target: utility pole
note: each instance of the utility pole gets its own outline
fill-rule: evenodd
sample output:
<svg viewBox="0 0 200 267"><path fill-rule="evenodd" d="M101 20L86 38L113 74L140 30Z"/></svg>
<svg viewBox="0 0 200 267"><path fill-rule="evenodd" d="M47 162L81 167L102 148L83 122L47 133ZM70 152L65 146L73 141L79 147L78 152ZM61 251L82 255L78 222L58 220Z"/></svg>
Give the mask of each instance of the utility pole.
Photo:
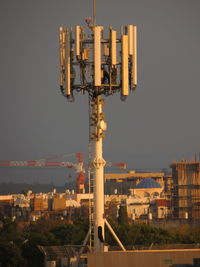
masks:
<svg viewBox="0 0 200 267"><path fill-rule="evenodd" d="M106 224L122 249L125 250L123 246L105 217L104 212L104 167L106 162L103 158L103 140L107 126L105 120L105 114L103 113L104 97L111 96L118 92L124 102L131 91L134 91L137 85L137 27L132 25L125 26L121 26L120 38L117 38L117 32L110 27L108 38L104 38L103 27L96 25L96 0L93 0L93 24L91 18L85 18L88 28L84 29L82 26L76 25L74 30L72 27L64 28L60 27L60 89L62 93L70 102L74 101L74 92L88 93L89 97L90 112L89 116L90 126L90 134L89 139L93 147L93 157L91 161L94 179L93 183L94 189L94 207L93 222L90 226L94 228L94 239L93 248L95 252L104 252L105 236L104 226Z"/></svg>

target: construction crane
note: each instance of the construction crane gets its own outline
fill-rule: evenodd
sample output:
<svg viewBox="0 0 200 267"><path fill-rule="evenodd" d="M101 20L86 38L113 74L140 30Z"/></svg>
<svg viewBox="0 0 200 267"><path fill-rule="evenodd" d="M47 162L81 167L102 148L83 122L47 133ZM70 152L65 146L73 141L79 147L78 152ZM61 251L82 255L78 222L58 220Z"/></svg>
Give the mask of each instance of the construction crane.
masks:
<svg viewBox="0 0 200 267"><path fill-rule="evenodd" d="M37 160L23 161L0 161L0 167L60 167L73 168L78 175L77 180L77 189L76 187L77 193L85 193L85 170L83 164L83 156L81 152L74 154L64 154L54 157L49 157ZM62 158L67 156L71 156L76 154L77 162L78 163L74 163L65 161L49 161L47 160L58 158ZM124 163L117 163L107 162L105 167L117 168L122 169L126 169L126 164Z"/></svg>
<svg viewBox="0 0 200 267"><path fill-rule="evenodd" d="M65 154L60 156L48 158L41 159L37 160L23 161L0 161L0 167L58 167L73 168L78 175L77 180L77 187L78 193L83 193L85 189L84 190L85 174L84 176L85 170L83 166L83 158L82 153L76 153L77 161L79 162L75 163L64 161L48 161L49 159L53 159L71 155L75 155L73 154Z"/></svg>

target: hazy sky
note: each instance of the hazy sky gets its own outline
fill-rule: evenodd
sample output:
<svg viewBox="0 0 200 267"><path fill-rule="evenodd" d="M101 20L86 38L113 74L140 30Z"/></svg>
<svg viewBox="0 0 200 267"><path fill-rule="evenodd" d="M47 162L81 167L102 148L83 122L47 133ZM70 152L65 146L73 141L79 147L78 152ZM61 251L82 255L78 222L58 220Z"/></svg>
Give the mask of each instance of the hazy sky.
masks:
<svg viewBox="0 0 200 267"><path fill-rule="evenodd" d="M119 31L120 25L134 24L138 26L138 78L139 84L135 93L130 96L126 102L121 102L119 95L107 98L105 110L108 127L104 144L104 159L113 162L126 162L129 168L167 168L172 161L184 158L191 159L195 153L200 151L200 125L199 121L200 107L199 103L200 99L199 81L200 77L200 0L192 0L97 0L97 23L106 27L110 25ZM0 140L0 160L32 160L65 153L82 152L86 161L88 142L88 101L86 96L77 95L74 104L69 104L59 91L59 73L58 30L59 26L85 25L84 18L92 15L92 0L2 0L0 6ZM56 169L36 171L32 169L28 170L9 170L5 168L0 168L0 180L23 177L28 183L32 178L62 181L66 178L66 170L60 170ZM75 157L68 160L75 161Z"/></svg>

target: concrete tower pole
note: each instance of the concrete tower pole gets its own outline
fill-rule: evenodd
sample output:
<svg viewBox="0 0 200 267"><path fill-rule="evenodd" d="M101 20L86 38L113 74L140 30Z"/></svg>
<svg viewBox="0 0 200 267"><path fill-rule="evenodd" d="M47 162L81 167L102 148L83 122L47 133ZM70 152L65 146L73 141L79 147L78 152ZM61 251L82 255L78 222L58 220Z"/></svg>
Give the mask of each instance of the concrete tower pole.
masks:
<svg viewBox="0 0 200 267"><path fill-rule="evenodd" d="M94 156L93 160L94 176L94 249L96 252L100 252L104 251L104 237L105 239L104 226L105 222L104 221L104 167L106 163L103 157L103 133L106 129L106 124L102 117L102 110L103 100L99 95L94 102L93 108L93 112L96 116L96 121L94 129L96 134L96 138L94 140Z"/></svg>

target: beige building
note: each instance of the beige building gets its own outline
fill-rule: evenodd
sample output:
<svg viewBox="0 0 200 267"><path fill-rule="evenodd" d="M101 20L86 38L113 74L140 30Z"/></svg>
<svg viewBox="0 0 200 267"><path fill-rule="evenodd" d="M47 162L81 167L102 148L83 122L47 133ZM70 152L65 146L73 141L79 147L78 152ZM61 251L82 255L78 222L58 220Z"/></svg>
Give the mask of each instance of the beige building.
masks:
<svg viewBox="0 0 200 267"><path fill-rule="evenodd" d="M150 214L150 205L152 201L159 198L164 197L164 188L157 182L154 179L150 178L146 178L141 181L141 182L137 184L135 188L130 189L131 194L126 200L126 204L128 216L134 219L140 218L142 215L146 215L146 216Z"/></svg>
<svg viewBox="0 0 200 267"><path fill-rule="evenodd" d="M150 201L148 198L140 198L134 197L131 197L127 198L125 203L126 203L128 217L133 219L134 220L140 218L140 216L144 215L148 215L149 211Z"/></svg>
<svg viewBox="0 0 200 267"><path fill-rule="evenodd" d="M66 209L66 198L61 195L58 194L57 196L52 199L52 209L53 211L57 211Z"/></svg>
<svg viewBox="0 0 200 267"><path fill-rule="evenodd" d="M172 212L171 205L171 200L167 199L156 199L151 203L150 207L150 211L152 214L153 218L163 219L170 216L171 218L171 210Z"/></svg>
<svg viewBox="0 0 200 267"><path fill-rule="evenodd" d="M31 199L30 204L33 211L44 211L48 210L48 198L47 198L43 195L36 196L36 195Z"/></svg>
<svg viewBox="0 0 200 267"><path fill-rule="evenodd" d="M132 267L130 266L139 267L175 267L188 266L199 266L200 249L177 249L175 250L145 250L118 252L120 251L113 251L101 253L102 252L88 254L88 267L109 267L113 266L118 267ZM193 262L197 262L197 264L193 265Z"/></svg>
<svg viewBox="0 0 200 267"><path fill-rule="evenodd" d="M185 219L200 219L200 162L192 161L183 161L179 162L173 162L171 165L172 170L173 188L173 192L172 199L173 203L174 215L176 218Z"/></svg>

